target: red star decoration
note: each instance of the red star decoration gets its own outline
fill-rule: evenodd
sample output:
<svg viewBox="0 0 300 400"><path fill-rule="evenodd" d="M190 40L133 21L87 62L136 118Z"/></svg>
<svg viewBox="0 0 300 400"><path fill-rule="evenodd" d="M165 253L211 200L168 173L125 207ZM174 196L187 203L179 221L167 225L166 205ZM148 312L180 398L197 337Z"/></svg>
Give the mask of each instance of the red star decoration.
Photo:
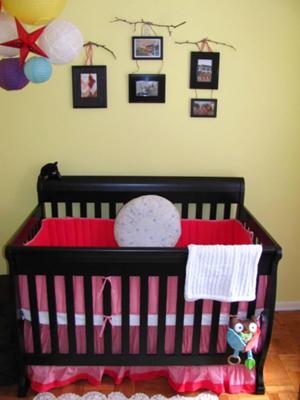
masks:
<svg viewBox="0 0 300 400"><path fill-rule="evenodd" d="M42 27L33 32L29 33L26 31L19 21L15 18L16 25L18 34L18 38L13 40L2 43L0 45L9 47L18 48L20 49L20 64L23 65L29 52L32 52L39 55L44 57L48 57L46 53L35 43L40 36L44 32L45 26Z"/></svg>

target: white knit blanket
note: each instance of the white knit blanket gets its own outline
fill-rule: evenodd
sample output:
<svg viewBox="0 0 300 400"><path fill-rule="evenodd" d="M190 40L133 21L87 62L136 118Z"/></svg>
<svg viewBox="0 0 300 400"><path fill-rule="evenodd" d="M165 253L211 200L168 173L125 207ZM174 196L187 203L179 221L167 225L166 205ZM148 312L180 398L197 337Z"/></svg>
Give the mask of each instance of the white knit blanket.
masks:
<svg viewBox="0 0 300 400"><path fill-rule="evenodd" d="M185 301L195 301L201 299L209 299L227 302L244 301L251 301L255 299L256 295L256 284L258 263L262 252L262 245L194 245L192 244L188 246L189 252L186 269L185 296Z"/></svg>

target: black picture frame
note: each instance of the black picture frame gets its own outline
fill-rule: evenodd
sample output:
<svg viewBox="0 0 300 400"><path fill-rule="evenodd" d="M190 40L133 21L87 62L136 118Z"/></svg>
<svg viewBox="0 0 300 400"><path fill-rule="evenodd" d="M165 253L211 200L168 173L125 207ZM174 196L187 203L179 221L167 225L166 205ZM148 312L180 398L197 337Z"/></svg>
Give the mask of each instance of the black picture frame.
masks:
<svg viewBox="0 0 300 400"><path fill-rule="evenodd" d="M139 60L163 60L163 36L133 36L132 39L132 59Z"/></svg>
<svg viewBox="0 0 300 400"><path fill-rule="evenodd" d="M107 108L107 79L106 66L98 66L72 66L72 75L73 97L73 108Z"/></svg>
<svg viewBox="0 0 300 400"><path fill-rule="evenodd" d="M191 52L190 77L190 88L199 89L218 89L219 77L219 67L220 53L210 52Z"/></svg>
<svg viewBox="0 0 300 400"><path fill-rule="evenodd" d="M196 99L191 99L191 117L204 118L215 118L217 115L217 99L213 99L195 98Z"/></svg>
<svg viewBox="0 0 300 400"><path fill-rule="evenodd" d="M165 86L166 78L164 74L129 74L129 103L165 103Z"/></svg>

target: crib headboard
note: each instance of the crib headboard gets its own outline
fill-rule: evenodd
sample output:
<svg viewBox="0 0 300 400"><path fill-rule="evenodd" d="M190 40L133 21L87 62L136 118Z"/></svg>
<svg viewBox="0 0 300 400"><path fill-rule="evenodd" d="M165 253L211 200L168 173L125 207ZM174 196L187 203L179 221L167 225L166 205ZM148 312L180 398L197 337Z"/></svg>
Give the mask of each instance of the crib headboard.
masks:
<svg viewBox="0 0 300 400"><path fill-rule="evenodd" d="M39 176L38 183L38 199L40 204L50 204L53 218L58 216L58 204L65 203L65 216L73 216L73 203L80 203L80 217L87 217L87 203L93 203L95 210L95 217L101 218L101 204L107 203L109 207L109 218L115 218L117 210L117 204L123 204L136 197L147 194L153 194L160 195L179 205L182 218L189 218L189 205L194 205L194 218L203 218L203 205L209 206L208 219L216 219L218 205L222 206L223 219L232 217L232 206L235 206L235 216L239 214L239 210L244 200L244 178L235 177L162 177L140 176L62 176L60 180L45 180Z"/></svg>

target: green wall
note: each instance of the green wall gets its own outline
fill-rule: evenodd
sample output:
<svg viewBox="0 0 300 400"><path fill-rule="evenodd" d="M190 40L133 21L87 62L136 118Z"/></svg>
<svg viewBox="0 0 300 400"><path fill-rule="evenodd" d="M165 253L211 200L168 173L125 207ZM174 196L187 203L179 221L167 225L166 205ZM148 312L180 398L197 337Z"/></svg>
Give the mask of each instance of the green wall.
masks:
<svg viewBox="0 0 300 400"><path fill-rule="evenodd" d="M105 44L117 54L117 61L105 50L97 49L94 53L94 64L108 66L108 109L72 109L71 65L55 66L51 80L39 85L32 84L17 92L0 91L1 139L0 153L1 165L0 227L1 245L5 243L36 202L36 178L42 165L50 161L58 161L62 174L208 175L243 176L246 181L246 204L283 247L284 258L280 264L278 300L283 301L300 301L299 287L300 275L299 216L300 174L299 170L300 120L299 114L300 82L299 74L300 54L300 2L296 0L214 0L208 1L190 0L186 2L179 0L150 1L140 0L121 1L113 0L69 0L60 18L69 20L79 27L86 41L90 40ZM131 35L140 34L140 28L135 33L129 25L120 23L109 23L116 17L136 20L141 18L163 24L176 24L183 21L188 22L170 35L165 30L157 29L157 33L164 36L164 61L139 61L139 72L157 73L161 68L167 79L165 104L128 104L128 74L137 71L137 65L131 58ZM216 119L189 118L190 99L195 97L195 91L188 88L190 55L197 47L176 45L175 41L196 41L205 37L235 45L237 51L221 46L213 46L213 50L221 52L219 90L213 91L212 96L218 99L218 115ZM199 97L211 97L210 90L197 90ZM0 267L2 274L8 270L3 258ZM81 57L73 64L84 64L83 51Z"/></svg>

